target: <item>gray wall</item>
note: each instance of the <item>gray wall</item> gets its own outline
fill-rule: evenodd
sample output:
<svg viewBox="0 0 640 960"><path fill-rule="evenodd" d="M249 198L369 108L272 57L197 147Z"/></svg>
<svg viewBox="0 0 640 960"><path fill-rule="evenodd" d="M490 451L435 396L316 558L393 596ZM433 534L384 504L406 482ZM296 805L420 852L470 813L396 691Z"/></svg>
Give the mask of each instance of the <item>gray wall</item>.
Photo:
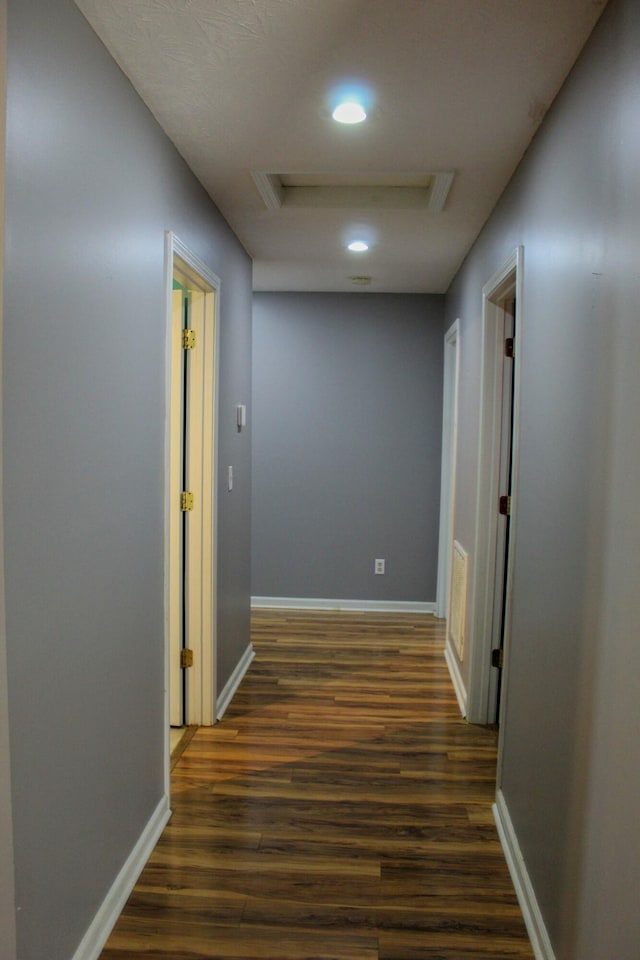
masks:
<svg viewBox="0 0 640 960"><path fill-rule="evenodd" d="M461 385L455 537L473 548L482 286L520 243L524 245L524 289L519 349L522 365L519 477L514 521L516 535L508 698L503 731L504 763L501 785L558 960L637 957L640 932L637 892L640 885L639 768L635 759L640 731L638 561L640 554L640 521L635 500L640 478L640 344L637 305L640 300L640 205L638 188L640 91L640 7L632 0L613 0L513 180L449 292L445 324L461 317Z"/></svg>
<svg viewBox="0 0 640 960"><path fill-rule="evenodd" d="M0 556L0 928L3 942L0 951L1 960L15 960L15 925L13 859L13 826L11 814L11 773L9 761L9 713L7 701L7 649L4 614L4 565L2 552ZM3 287L4 257L4 194L5 114L4 109L0 117L0 291ZM0 103L4 104L6 99L7 13L6 0L0 0ZM0 497L2 486L2 449L0 445ZM2 510L0 502L0 543L2 543ZM2 303L0 298L0 333L2 328ZM2 400L0 391L0 410ZM0 368L0 383L2 374Z"/></svg>
<svg viewBox="0 0 640 960"><path fill-rule="evenodd" d="M4 489L7 643L19 960L67 960L73 953L117 873L163 795L164 724L163 601L165 321L164 232L170 228L221 277L220 463L234 465L238 480L231 498L221 484L219 499L219 597L220 685L224 683L249 641L250 434L235 432L235 404L248 397L250 389L251 264L245 252L70 0L9 0L4 343Z"/></svg>
<svg viewBox="0 0 640 960"><path fill-rule="evenodd" d="M413 295L260 293L254 296L253 391L253 596L434 602L435 598L438 538L442 400L442 297ZM377 577L373 572L374 558L386 559L386 575Z"/></svg>
<svg viewBox="0 0 640 960"><path fill-rule="evenodd" d="M2 935L0 946L0 960L15 960L15 932L13 838L9 750L8 705L7 693L4 570L3 551L0 555L0 928ZM4 196L5 138L6 68L6 0L0 0L0 103L3 108L0 117L0 291L2 291L4 260ZM0 497L2 484L1 470L2 466L2 451L0 443ZM2 543L2 512L0 508L0 543ZM0 292L0 330L2 322L2 297ZM1 359L1 341L0 337L0 363Z"/></svg>

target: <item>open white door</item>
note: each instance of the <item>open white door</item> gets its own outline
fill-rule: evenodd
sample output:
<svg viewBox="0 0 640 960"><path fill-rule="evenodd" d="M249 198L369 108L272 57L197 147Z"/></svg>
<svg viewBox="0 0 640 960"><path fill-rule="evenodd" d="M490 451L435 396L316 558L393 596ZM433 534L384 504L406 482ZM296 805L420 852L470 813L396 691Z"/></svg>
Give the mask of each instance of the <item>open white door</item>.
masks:
<svg viewBox="0 0 640 960"><path fill-rule="evenodd" d="M443 424L442 441L441 484L438 572L436 604L436 617L443 618L448 617L453 535L453 512L455 501L455 481L457 438L458 400L459 332L459 322L457 319L446 332L444 340Z"/></svg>
<svg viewBox="0 0 640 960"><path fill-rule="evenodd" d="M492 664L492 649L504 644L504 668L502 674L502 706L507 692L510 596L515 540L513 522L506 526L500 503L502 498L509 498L508 509L512 518L517 510L517 455L519 428L519 389L522 346L522 285L523 249L519 246L513 255L483 287L482 366L479 403L480 418L475 540L471 593L471 633L467 719L477 723L490 723L497 720L498 674ZM514 302L518 304L517 335L512 360L505 359L505 340L510 339L515 316Z"/></svg>
<svg viewBox="0 0 640 960"><path fill-rule="evenodd" d="M220 283L217 277L175 237L169 233L167 243L168 325L166 535L165 547L167 712L169 725L180 726L187 724L211 725L215 718L215 529L215 468L217 337L217 300Z"/></svg>

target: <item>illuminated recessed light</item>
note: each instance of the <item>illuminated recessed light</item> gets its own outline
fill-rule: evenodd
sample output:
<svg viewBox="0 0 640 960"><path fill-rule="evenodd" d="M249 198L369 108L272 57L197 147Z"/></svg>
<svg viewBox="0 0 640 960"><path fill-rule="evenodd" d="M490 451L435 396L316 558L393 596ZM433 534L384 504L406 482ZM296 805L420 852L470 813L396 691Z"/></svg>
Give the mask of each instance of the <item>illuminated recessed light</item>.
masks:
<svg viewBox="0 0 640 960"><path fill-rule="evenodd" d="M344 101L336 106L332 113L333 119L340 123L347 124L358 124L365 120L367 115L366 111L360 103L356 101Z"/></svg>
<svg viewBox="0 0 640 960"><path fill-rule="evenodd" d="M368 251L369 247L367 243L363 241L354 241L348 244L348 250L355 252L363 252Z"/></svg>

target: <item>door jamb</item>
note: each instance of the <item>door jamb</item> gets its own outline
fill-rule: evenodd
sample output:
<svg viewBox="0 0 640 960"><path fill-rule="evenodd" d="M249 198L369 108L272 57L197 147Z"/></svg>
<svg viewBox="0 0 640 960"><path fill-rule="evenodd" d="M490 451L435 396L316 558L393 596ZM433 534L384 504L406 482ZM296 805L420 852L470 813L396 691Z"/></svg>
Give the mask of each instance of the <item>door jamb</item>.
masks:
<svg viewBox="0 0 640 960"><path fill-rule="evenodd" d="M519 246L504 264L483 287L481 374L479 402L479 426L475 542L471 589L471 631L468 702L468 721L485 725L489 721L492 705L489 701L493 613L496 587L495 566L499 488L500 447L502 410L503 324L503 304L506 297L515 293L517 304L517 342L515 354L512 438L512 502L509 553L507 565L504 650L500 718L504 715L508 693L508 656L511 610L511 589L516 540L516 525L521 362L523 335L522 311L523 247ZM500 764L499 756L498 773L498 787Z"/></svg>
<svg viewBox="0 0 640 960"><path fill-rule="evenodd" d="M194 287L203 294L203 308L206 312L204 344L206 372L203 399L211 413L212 437L203 430L203 490L201 518L201 531L204 542L210 541L210 551L203 550L202 569L196 573L208 587L201 591L203 622L211 626L202 632L202 641L194 650L194 662L188 681L187 724L214 725L216 713L216 627L215 604L217 577L217 475L219 324L220 279L172 231L167 231L165 241L166 320L165 327L165 515L164 562L165 727L165 792L169 795L170 773L169 721L170 695L170 649L171 559L170 525L171 511L177 507L170 503L171 427L170 421L172 341L173 277L176 268L193 279Z"/></svg>

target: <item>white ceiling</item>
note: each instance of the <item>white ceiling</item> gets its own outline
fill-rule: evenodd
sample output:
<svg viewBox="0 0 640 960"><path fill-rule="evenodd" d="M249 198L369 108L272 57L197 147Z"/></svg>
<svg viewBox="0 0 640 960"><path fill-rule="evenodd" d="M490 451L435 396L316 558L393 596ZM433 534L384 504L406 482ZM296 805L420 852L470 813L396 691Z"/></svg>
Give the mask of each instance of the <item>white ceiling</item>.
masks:
<svg viewBox="0 0 640 960"><path fill-rule="evenodd" d="M444 292L497 200L605 6L607 0L75 0L78 5L253 257L255 290ZM359 126L339 126L330 117L331 96L337 86L353 79L369 90L372 102L368 119ZM442 211L427 200L428 175L455 174ZM345 242L361 229L372 239L369 252L357 255L345 250ZM282 190L280 184L341 184L340 192ZM350 276L372 276L369 287L355 287ZM253 174L271 197L273 209L266 205ZM440 194L446 193L447 176L439 178ZM321 193L324 206L308 206Z"/></svg>

